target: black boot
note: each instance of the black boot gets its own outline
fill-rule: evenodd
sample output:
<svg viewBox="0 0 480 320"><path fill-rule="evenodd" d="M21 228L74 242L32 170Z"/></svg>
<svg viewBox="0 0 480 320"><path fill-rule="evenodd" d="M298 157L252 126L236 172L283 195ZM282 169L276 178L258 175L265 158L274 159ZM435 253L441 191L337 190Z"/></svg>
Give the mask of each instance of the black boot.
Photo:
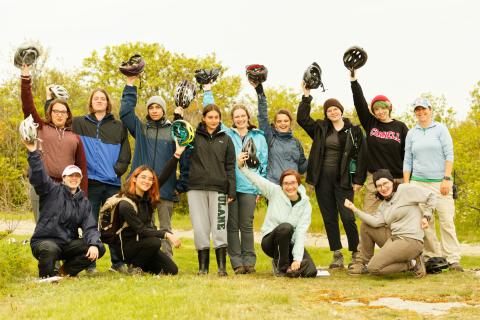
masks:
<svg viewBox="0 0 480 320"><path fill-rule="evenodd" d="M217 263L218 269L218 275L221 276L226 276L228 275L226 271L226 261L227 247L223 247L219 248L216 248L215 250Z"/></svg>
<svg viewBox="0 0 480 320"><path fill-rule="evenodd" d="M199 268L198 275L207 275L209 271L209 261L210 249L202 249L204 250L199 250L197 251L198 255Z"/></svg>

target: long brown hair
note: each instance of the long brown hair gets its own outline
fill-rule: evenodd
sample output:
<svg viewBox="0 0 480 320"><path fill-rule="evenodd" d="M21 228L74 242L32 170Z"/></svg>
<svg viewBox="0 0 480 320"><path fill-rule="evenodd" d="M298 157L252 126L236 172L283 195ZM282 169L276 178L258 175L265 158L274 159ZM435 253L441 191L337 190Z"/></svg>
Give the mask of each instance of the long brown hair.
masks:
<svg viewBox="0 0 480 320"><path fill-rule="evenodd" d="M250 130L256 128L256 126L252 124L251 124L250 120L251 118L250 113L246 106L242 104L238 104L234 105L231 111L231 117L233 122L234 113L235 111L240 109L245 111L247 115L248 121L248 125L247 129ZM233 123L232 127L236 129L236 125Z"/></svg>
<svg viewBox="0 0 480 320"><path fill-rule="evenodd" d="M106 114L111 113L112 109L112 105L111 100L108 94L105 89L99 88L97 88L92 91L92 92L89 99L89 103L88 108L90 113L94 113L93 106L92 108L92 103L93 97L95 93L99 92L103 93L106 97L107 103Z"/></svg>
<svg viewBox="0 0 480 320"><path fill-rule="evenodd" d="M65 123L65 128L67 128L71 127L72 123L72 119L73 117L70 109L68 104L66 100L57 98L51 101L47 109L45 116L45 121L47 124L51 124L53 125L52 117L51 115L53 106L58 103L65 106L67 110L67 119Z"/></svg>
<svg viewBox="0 0 480 320"><path fill-rule="evenodd" d="M133 179L137 178L140 173L144 171L148 171L152 173L153 177L153 182L151 188L147 192L152 206L160 202L159 186L158 181L156 174L154 170L148 166L143 165L136 168L129 177L124 184L121 193L129 197L136 197L136 183Z"/></svg>

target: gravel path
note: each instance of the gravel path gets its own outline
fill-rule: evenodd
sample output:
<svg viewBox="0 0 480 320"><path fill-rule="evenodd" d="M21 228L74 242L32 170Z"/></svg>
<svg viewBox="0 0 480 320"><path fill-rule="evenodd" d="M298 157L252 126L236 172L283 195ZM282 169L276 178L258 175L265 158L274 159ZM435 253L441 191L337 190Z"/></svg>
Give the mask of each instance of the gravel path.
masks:
<svg viewBox="0 0 480 320"><path fill-rule="evenodd" d="M13 233L15 235L32 235L35 225L33 221L29 220L20 220ZM318 234L308 234L306 244L307 246L318 247L328 247L328 243L326 235ZM461 249L463 255L472 256L480 256L480 244L471 244L461 243ZM193 238L193 230L174 230L174 232L178 237L183 238ZM2 222L0 222L0 231L6 230L9 226ZM255 235L255 240L258 244L261 240L260 233L256 232ZM342 236L342 244L347 248L347 240L345 236Z"/></svg>

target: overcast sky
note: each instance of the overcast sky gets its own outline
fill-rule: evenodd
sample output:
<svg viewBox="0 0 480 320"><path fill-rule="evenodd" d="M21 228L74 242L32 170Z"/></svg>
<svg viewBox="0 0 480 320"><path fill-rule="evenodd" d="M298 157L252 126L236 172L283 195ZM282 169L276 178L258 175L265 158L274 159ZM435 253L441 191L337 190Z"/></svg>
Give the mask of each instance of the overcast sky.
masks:
<svg viewBox="0 0 480 320"><path fill-rule="evenodd" d="M352 45L361 45L368 53L368 63L358 72L367 100L380 93L389 97L397 112L403 112L418 95L424 92L445 96L449 104L457 110L459 119L465 118L470 104L469 92L480 79L480 53L479 24L480 1L452 0L422 0L382 1L378 0L348 1L323 1L245 0L239 1L201 0L153 1L135 0L84 0L80 1L54 0L2 1L3 14L0 20L0 80L19 72L12 64L14 48L25 40L39 40L50 52L50 65L65 71L81 66L82 60L94 50L101 50L106 46L136 41L161 43L168 50L198 57L214 52L222 63L229 68L228 74L244 75L244 66L253 63L265 64L269 69L269 77L266 85L298 88L304 69L315 60L323 68L323 81L328 90L323 94L317 89L313 94L319 103L330 97L336 97L346 106L353 106L347 71L342 62L343 52Z"/></svg>

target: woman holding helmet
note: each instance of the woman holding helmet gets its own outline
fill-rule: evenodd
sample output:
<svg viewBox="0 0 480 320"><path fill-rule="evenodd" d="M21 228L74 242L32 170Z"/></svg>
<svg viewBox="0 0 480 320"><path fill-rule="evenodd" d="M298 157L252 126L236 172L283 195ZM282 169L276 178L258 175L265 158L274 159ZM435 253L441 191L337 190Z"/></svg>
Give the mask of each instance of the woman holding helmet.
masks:
<svg viewBox="0 0 480 320"><path fill-rule="evenodd" d="M72 130L72 123L73 117L66 99L56 99L49 101L48 107L45 113L45 120L41 119L35 106L32 93L31 66L23 65L21 69L21 89L22 111L26 119L30 114L38 125L38 136L41 141L39 145L47 173L54 181L61 182L63 169L67 166L73 164L77 166L82 170L83 174L80 187L86 195L88 190L87 163L82 141ZM37 194L32 187L30 192L35 221L38 221L39 205L39 199Z"/></svg>
<svg viewBox="0 0 480 320"><path fill-rule="evenodd" d="M257 187L250 182L237 167L235 170L236 186L236 201L229 204L229 213L227 226L228 242L228 252L235 274L247 274L255 272L256 256L254 247L253 221L257 198L260 193ZM268 148L263 131L257 129L251 122L251 117L248 108L242 104L235 104L231 111L231 115L233 122L232 128L228 128L222 125L223 128L232 140L235 147L235 152L237 156L244 150L251 155L247 164L255 170L261 176L266 177L267 173L268 153ZM204 92L204 107L214 101L213 94L211 90L212 83L202 85Z"/></svg>
<svg viewBox="0 0 480 320"><path fill-rule="evenodd" d="M330 249L333 253L333 260L329 268L344 268L343 254L340 250L342 246L338 221L339 212L347 236L349 249L352 253L352 261L355 260L359 238L355 218L344 205L345 198L353 201L354 189L358 189L364 183L366 173L364 160L365 146L363 134L359 126L353 125L348 118L343 118L343 107L339 101L333 98L326 100L323 106L325 116L324 120L318 119L314 120L310 115L312 97L310 95L310 90L303 81L302 86L304 94L298 108L297 121L313 140L309 158L306 181L316 187L315 191L329 241Z"/></svg>

